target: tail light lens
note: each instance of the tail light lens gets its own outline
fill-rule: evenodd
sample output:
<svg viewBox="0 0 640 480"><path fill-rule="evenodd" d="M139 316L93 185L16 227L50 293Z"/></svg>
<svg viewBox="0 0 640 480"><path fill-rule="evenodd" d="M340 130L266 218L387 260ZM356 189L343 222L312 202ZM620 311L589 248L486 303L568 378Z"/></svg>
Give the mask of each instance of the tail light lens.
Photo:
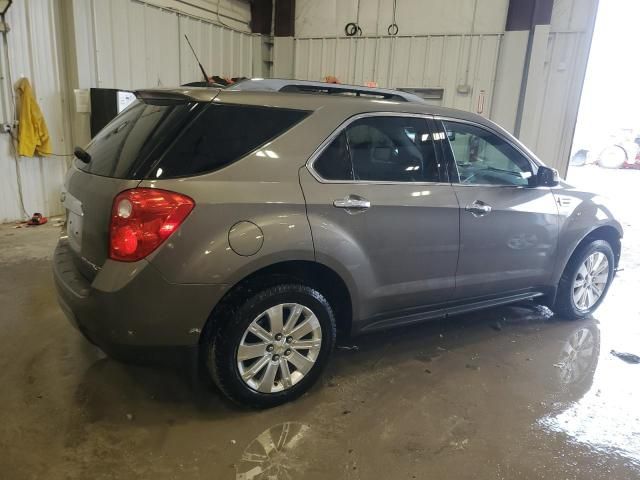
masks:
<svg viewBox="0 0 640 480"><path fill-rule="evenodd" d="M113 203L110 227L109 257L114 260L132 262L144 258L156 249L176 230L189 214L195 205L194 201L189 197L173 192L152 188L137 188L124 191L117 195Z"/></svg>

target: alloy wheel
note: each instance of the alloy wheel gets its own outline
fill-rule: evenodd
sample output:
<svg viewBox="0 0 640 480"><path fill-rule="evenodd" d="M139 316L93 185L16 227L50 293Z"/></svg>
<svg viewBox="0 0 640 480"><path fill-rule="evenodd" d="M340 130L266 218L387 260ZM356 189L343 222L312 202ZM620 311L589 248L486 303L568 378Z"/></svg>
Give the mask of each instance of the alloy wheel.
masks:
<svg viewBox="0 0 640 480"><path fill-rule="evenodd" d="M271 307L260 314L252 321L243 334L236 353L237 368L241 378L252 389L262 393L274 393L289 389L303 379L314 366L320 352L322 341L322 330L318 318L308 307L295 303L283 303Z"/></svg>
<svg viewBox="0 0 640 480"><path fill-rule="evenodd" d="M594 306L603 294L606 287L609 275L609 263L607 257L602 252L596 251L589 255L584 261L579 268L573 283L573 299L576 307L580 310L587 310Z"/></svg>

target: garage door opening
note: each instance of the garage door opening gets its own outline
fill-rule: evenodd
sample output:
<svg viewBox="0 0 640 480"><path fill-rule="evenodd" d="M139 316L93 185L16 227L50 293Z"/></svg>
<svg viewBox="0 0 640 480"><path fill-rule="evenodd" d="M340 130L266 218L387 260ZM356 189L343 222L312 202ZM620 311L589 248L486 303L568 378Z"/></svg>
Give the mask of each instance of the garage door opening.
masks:
<svg viewBox="0 0 640 480"><path fill-rule="evenodd" d="M640 90L637 85L640 74L640 65L632 54L634 46L640 44L640 32L637 28L637 20L640 16L640 3L633 0L609 0L600 2L582 95L570 160L569 182L573 175L582 176L575 167L595 165L608 169L640 169L640 158L637 158L640 142Z"/></svg>
<svg viewBox="0 0 640 480"><path fill-rule="evenodd" d="M567 177L568 182L580 189L600 194L622 224L624 232L621 269L611 290L609 303L602 315L609 314L616 326L601 345L602 351L620 349L631 332L636 331L637 314L624 309L625 302L636 295L640 284L640 274L637 267L640 263L640 256L637 247L640 243L640 221L635 209L640 197L638 186L640 182L640 89L637 82L640 77L640 65L634 57L634 47L640 43L640 32L637 28L637 21L640 16L640 3L635 0L601 0L599 6L574 139ZM600 392L605 392L607 382L617 381L624 386L625 371L613 355L607 355L600 362L591 393L586 395L570 409L552 420L556 427L578 441L604 448L623 451L624 455L637 460L640 454L640 444L627 426L628 418L617 413L623 411L621 402L628 398L622 388L616 388L615 398L618 408L612 408ZM588 427L582 427L590 422L579 422L584 417L599 419Z"/></svg>
<svg viewBox="0 0 640 480"><path fill-rule="evenodd" d="M633 55L634 47L640 43L640 31L637 27L637 20L640 16L640 3L635 0L608 0L600 1L577 122L567 178L568 182L580 189L600 194L607 198L607 203L624 224L626 246L638 244L638 232L640 225L635 207L640 197L638 190L640 179L640 91L637 84L640 77L640 64ZM630 257L637 254L629 251Z"/></svg>

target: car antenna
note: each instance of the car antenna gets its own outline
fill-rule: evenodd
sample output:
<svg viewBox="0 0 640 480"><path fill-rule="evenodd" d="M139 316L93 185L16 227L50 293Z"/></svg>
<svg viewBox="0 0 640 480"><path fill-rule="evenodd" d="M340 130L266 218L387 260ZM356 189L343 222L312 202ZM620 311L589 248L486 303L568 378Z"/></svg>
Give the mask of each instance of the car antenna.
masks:
<svg viewBox="0 0 640 480"><path fill-rule="evenodd" d="M203 66L199 60L197 55L187 35L185 34L184 36L195 58L204 77L205 81L206 84L210 84L209 76L207 74Z"/></svg>

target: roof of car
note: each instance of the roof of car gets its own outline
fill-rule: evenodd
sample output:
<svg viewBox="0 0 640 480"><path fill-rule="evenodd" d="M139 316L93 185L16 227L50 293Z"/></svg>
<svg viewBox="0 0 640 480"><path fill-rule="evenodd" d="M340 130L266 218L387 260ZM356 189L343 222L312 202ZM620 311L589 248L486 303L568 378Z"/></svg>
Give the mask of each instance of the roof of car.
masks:
<svg viewBox="0 0 640 480"><path fill-rule="evenodd" d="M421 114L429 114L437 116L456 118L483 124L494 124L481 116L470 112L433 105L428 103L414 95L401 93L419 99L415 101L398 98L377 98L370 96L356 96L347 89L348 94L296 93L283 92L270 89L264 90L256 88L246 89L199 87L180 87L137 90L136 95L143 99L153 98L174 99L189 99L202 102L210 102L214 100L220 102L306 110L316 110L323 108L340 106L341 109L349 110L351 115L370 112L399 112ZM368 89L377 92L398 92L385 89ZM332 85L319 82L308 82L313 84Z"/></svg>
<svg viewBox="0 0 640 480"><path fill-rule="evenodd" d="M183 100L187 99L200 102L217 102L231 104L313 111L324 109L331 109L337 115L343 118L365 113L403 113L429 115L445 118L457 119L476 123L497 131L517 142L511 133L483 116L467 111L432 105L421 99L417 101L409 101L405 99L395 99L373 98L369 96L342 95L317 93L287 93L271 90L218 88L180 87L139 90L135 92L138 97L143 99L149 98ZM525 146L520 144L532 158L538 158Z"/></svg>

